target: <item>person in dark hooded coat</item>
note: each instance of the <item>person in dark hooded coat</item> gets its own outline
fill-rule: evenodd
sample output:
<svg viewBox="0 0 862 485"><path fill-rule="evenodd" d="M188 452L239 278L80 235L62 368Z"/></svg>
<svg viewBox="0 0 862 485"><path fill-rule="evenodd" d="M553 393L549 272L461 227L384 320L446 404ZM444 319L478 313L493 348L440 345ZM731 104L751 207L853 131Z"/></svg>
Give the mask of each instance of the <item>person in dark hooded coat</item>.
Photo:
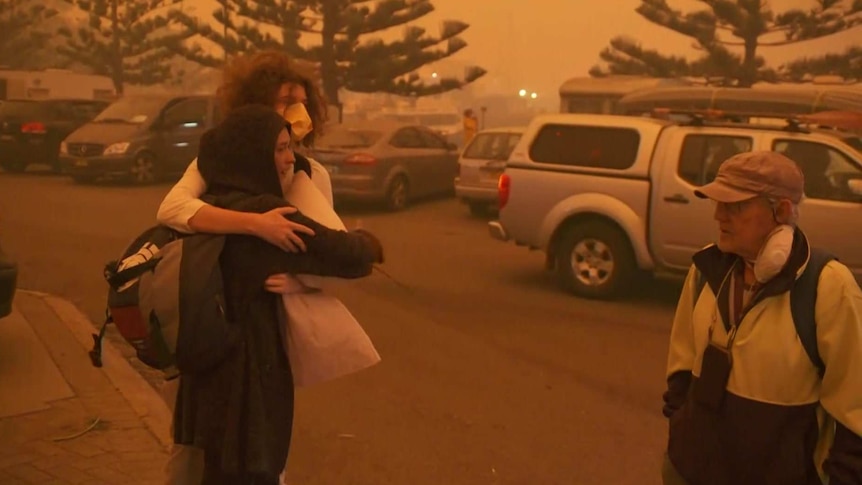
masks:
<svg viewBox="0 0 862 485"><path fill-rule="evenodd" d="M308 251L301 253L290 253L253 236L227 235L220 261L224 277L226 310L231 322L241 327L243 338L232 353L212 370L197 374L183 375L174 415L174 438L176 443L195 446L204 450L205 466L203 485L241 484L248 485L276 485L288 455L293 417L294 389L290 364L284 349L279 316L280 296L265 290L264 281L272 274L288 273L357 278L370 274L373 263L383 261L382 248L378 240L366 231L337 231L325 227L296 212L285 216L314 230L314 236L302 235ZM289 128L282 117L268 106L252 105L235 110L219 126L202 136L198 161L199 169L208 186L206 197L211 204L225 209L262 213L288 205L283 197L282 182L292 174L294 157L288 145Z"/></svg>

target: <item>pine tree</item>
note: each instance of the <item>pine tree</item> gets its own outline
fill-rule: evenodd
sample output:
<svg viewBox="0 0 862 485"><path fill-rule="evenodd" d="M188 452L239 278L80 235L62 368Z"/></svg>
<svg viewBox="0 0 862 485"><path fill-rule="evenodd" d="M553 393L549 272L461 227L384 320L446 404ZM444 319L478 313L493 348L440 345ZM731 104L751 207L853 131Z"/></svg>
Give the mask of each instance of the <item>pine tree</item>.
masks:
<svg viewBox="0 0 862 485"><path fill-rule="evenodd" d="M177 9L171 11L169 18L185 28L181 37L186 41L173 47L184 57L206 67L221 68L227 58L255 50L266 49L288 50L295 55L298 51L308 56L295 42L291 45L286 38L286 32L296 32L299 25L295 22L301 19L301 10L294 1L279 1L279 8L268 10L261 6L253 6L261 10L248 17L240 16L240 8L245 14L251 6L245 3L238 4L231 0L210 0L211 18L202 18ZM260 26L271 27L266 30L277 30L282 33L278 38L260 31ZM203 39L216 47L212 49L206 49L196 39ZM266 17L267 21L252 20ZM299 35L293 35L294 40Z"/></svg>
<svg viewBox="0 0 862 485"><path fill-rule="evenodd" d="M819 57L803 58L792 62L782 67L782 71L789 80L802 81L810 76L827 75L837 75L847 79L862 81L862 46L852 46L842 53L838 54L829 54Z"/></svg>
<svg viewBox="0 0 862 485"><path fill-rule="evenodd" d="M763 0L698 0L708 8L692 13L685 13L672 9L665 0L641 0L641 4L636 10L638 14L653 23L689 37L703 54L697 61L690 63L682 59L663 55L653 50L644 50L635 42L622 38L612 39L610 47L602 51L599 57L608 64L607 68L595 67L591 71L595 76L613 73L646 74L672 72L676 75L685 75L710 77L721 76L729 79L739 86L750 86L760 80L777 80L779 75L775 70L765 67L765 61L758 53L758 48L782 46L824 37L858 27L862 22L862 0L836 0L812 0L813 6L807 11L796 9L777 14ZM733 49L741 49L742 55L734 54Z"/></svg>
<svg viewBox="0 0 862 485"><path fill-rule="evenodd" d="M126 84L153 85L171 80L172 72L170 61L176 54L172 46L179 38L167 31L168 23L167 15L160 15L158 10L164 10L169 4L164 0L66 0L89 14L89 24L74 31L64 27L58 32L68 41L57 51L74 62L83 65L94 73L110 77L118 94L122 94Z"/></svg>
<svg viewBox="0 0 862 485"><path fill-rule="evenodd" d="M43 2L35 0L0 0L0 64L14 68L27 68L42 67L37 60L40 50L37 46L44 45L50 34L40 28L41 24L57 15L57 10L45 6Z"/></svg>
<svg viewBox="0 0 862 485"><path fill-rule="evenodd" d="M435 11L430 0L219 0L219 9L212 14L220 28L201 24L199 19L177 17L190 31L220 45L225 55L256 49L275 48L283 50L295 58L313 63L319 67L326 96L330 102L337 105L339 88L362 93L387 93L409 96L426 96L461 88L484 75L486 71L478 67L468 69L463 79L446 78L434 83L423 82L415 72L423 66L453 55L468 45L458 36L470 26L462 22L448 21L443 23L439 36L429 36L423 28L405 25ZM198 49L187 52L189 58L206 65L218 65L223 59ZM373 38L377 34L398 26L405 26L402 38L392 43ZM301 46L300 37L314 35L320 40L316 46L308 48ZM261 25L281 33L280 37L261 32Z"/></svg>

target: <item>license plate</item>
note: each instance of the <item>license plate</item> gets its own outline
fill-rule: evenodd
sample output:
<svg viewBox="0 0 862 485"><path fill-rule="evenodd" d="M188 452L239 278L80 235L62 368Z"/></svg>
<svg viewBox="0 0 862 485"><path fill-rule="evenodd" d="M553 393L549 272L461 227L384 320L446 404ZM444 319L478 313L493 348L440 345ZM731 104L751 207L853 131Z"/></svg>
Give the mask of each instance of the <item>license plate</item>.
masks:
<svg viewBox="0 0 862 485"><path fill-rule="evenodd" d="M74 162L75 167L86 167L90 164L89 163L87 160L83 159L79 159Z"/></svg>
<svg viewBox="0 0 862 485"><path fill-rule="evenodd" d="M0 141L13 141L14 139L13 135L0 135Z"/></svg>

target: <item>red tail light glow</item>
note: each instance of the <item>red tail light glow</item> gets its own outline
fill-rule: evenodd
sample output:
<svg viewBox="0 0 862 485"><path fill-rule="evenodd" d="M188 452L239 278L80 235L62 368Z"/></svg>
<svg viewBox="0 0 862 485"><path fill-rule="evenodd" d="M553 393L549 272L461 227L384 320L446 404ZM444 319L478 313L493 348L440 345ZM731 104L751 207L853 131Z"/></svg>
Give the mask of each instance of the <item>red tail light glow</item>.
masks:
<svg viewBox="0 0 862 485"><path fill-rule="evenodd" d="M499 209L503 209L507 203L509 199L511 188L511 180L509 176L504 173L499 177L498 184L498 205Z"/></svg>
<svg viewBox="0 0 862 485"><path fill-rule="evenodd" d="M44 134L47 132L46 128L44 124L40 122L30 122L21 124L21 133L40 134Z"/></svg>
<svg viewBox="0 0 862 485"><path fill-rule="evenodd" d="M348 164L361 165L371 165L377 163L377 159L373 156L369 154L363 154L354 154L345 159L344 163Z"/></svg>

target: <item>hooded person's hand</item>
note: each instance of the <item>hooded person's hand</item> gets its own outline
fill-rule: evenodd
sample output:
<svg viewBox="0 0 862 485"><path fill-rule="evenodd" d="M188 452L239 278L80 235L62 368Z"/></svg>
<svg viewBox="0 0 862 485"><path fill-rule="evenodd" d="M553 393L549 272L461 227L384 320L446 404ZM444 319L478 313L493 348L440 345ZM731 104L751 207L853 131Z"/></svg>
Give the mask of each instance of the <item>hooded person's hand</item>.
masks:
<svg viewBox="0 0 862 485"><path fill-rule="evenodd" d="M353 232L362 236L372 247L374 251L375 255L375 263L384 263L384 254L382 244L376 236L364 229L355 229Z"/></svg>

